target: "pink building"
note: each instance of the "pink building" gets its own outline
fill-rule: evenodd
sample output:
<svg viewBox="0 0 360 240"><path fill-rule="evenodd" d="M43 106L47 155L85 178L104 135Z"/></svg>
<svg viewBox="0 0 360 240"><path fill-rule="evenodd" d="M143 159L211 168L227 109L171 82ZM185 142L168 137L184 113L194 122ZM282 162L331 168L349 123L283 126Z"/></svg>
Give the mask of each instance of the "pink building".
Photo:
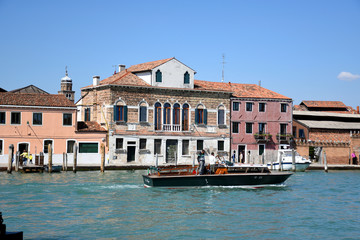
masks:
<svg viewBox="0 0 360 240"><path fill-rule="evenodd" d="M95 122L77 122L77 109L75 104L63 95L31 93L22 93L0 92L0 164L6 164L8 160L9 148L10 143L14 145L14 152L26 150L31 154L36 154L43 153L46 165L48 158L48 144L52 144L53 154L53 160L54 164L62 164L63 153L68 153L69 164L72 164L74 145L76 143L78 147L78 161L79 165L100 164L100 147L101 143L106 144L106 135L107 131Z"/></svg>
<svg viewBox="0 0 360 240"><path fill-rule="evenodd" d="M231 84L231 88L233 92L233 96L231 99L231 156L235 153L237 161L248 163L265 163L276 159L278 148L285 148L289 147L292 136L292 99L254 84Z"/></svg>

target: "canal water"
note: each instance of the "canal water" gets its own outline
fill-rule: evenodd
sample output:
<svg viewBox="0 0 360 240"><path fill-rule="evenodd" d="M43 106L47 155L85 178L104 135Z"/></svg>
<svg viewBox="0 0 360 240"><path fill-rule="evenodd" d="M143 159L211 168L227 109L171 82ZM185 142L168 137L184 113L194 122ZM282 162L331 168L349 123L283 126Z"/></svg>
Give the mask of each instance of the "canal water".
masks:
<svg viewBox="0 0 360 240"><path fill-rule="evenodd" d="M360 239L360 171L335 171L327 173L320 171L313 171L294 174L283 186L274 186L258 189L235 187L212 187L177 189L144 188L141 175L147 171L108 171L104 173L95 171L87 172L48 174L40 174L0 173L0 207L8 231L20 230L24 232L24 239Z"/></svg>

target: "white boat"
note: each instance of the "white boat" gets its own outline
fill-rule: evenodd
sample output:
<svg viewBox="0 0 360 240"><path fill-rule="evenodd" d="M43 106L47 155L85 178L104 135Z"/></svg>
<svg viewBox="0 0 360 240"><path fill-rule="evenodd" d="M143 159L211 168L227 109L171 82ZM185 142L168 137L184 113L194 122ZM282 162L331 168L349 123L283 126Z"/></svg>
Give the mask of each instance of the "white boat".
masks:
<svg viewBox="0 0 360 240"><path fill-rule="evenodd" d="M279 161L281 157L281 160L282 170L287 171L292 171L292 150L286 149L288 150L279 150L278 152L278 156L277 161L270 163L272 162L267 163L267 166L272 170L279 170L280 168ZM295 150L295 163L296 171L304 171L308 168L311 163L311 161L310 160L303 157L298 153Z"/></svg>

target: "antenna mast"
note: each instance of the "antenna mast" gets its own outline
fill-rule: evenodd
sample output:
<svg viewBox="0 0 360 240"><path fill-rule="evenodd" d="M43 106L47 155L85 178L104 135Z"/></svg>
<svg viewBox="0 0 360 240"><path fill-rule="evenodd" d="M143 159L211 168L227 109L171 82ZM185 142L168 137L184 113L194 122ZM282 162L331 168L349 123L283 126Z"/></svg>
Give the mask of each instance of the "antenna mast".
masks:
<svg viewBox="0 0 360 240"><path fill-rule="evenodd" d="M226 55L222 54L222 60L223 58L222 65L222 80L220 81L224 82L224 66L226 62L225 61L225 56Z"/></svg>

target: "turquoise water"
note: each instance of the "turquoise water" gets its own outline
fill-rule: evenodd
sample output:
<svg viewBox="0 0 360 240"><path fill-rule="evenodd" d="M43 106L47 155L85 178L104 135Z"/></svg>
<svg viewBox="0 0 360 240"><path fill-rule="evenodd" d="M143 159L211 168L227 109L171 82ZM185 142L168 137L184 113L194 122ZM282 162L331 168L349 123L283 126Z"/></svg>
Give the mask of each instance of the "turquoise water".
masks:
<svg viewBox="0 0 360 240"><path fill-rule="evenodd" d="M40 174L0 173L0 207L8 231L24 231L24 239L360 239L360 171L336 171L327 173L316 171L295 174L287 180L285 185L254 189L234 187L214 187L179 189L144 188L141 175L147 171L108 171L104 173L88 172L49 174Z"/></svg>

